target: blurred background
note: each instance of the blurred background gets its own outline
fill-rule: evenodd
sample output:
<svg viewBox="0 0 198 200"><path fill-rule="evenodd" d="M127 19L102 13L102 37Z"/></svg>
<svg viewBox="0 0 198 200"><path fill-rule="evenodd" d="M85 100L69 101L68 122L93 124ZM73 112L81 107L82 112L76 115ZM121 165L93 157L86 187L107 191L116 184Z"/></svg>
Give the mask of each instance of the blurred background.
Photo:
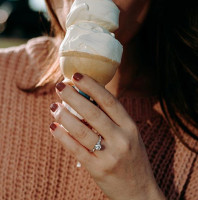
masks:
<svg viewBox="0 0 198 200"><path fill-rule="evenodd" d="M44 0L0 0L0 48L5 48L7 47L19 45L26 42L28 39L39 36L48 34L49 32L50 27L49 22L47 16Z"/></svg>

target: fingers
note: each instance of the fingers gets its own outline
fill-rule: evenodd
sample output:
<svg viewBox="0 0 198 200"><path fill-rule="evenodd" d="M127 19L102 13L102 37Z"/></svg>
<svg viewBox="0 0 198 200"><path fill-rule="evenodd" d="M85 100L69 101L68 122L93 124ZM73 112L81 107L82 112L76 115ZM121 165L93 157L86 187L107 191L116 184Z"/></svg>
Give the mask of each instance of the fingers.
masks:
<svg viewBox="0 0 198 200"><path fill-rule="evenodd" d="M78 93L74 88L67 84L62 82L63 83L58 84L57 86L58 90L57 90L60 97L60 98L68 104L78 113L100 134L105 138L112 137L111 134L113 131L115 134L116 130L115 132L117 126L103 111L93 104L88 100Z"/></svg>
<svg viewBox="0 0 198 200"><path fill-rule="evenodd" d="M98 156L94 155L96 154L91 153L85 148L68 133L60 124L56 123L52 123L50 126L50 131L57 141L61 143L63 147L69 150L84 167L91 173L94 178L97 178L104 177L105 173L105 170L109 168L107 167L113 165L111 164L114 159L112 159L112 157L105 148L105 152L98 151Z"/></svg>
<svg viewBox="0 0 198 200"><path fill-rule="evenodd" d="M75 76L78 73L74 74L74 75L72 80L77 87L82 91L88 95L97 102L97 103L100 107L116 124L120 126L124 126L128 124L128 120L130 121L131 119L126 111L119 101L108 91L94 80L88 76L84 74L83 73L83 77L80 79L76 79Z"/></svg>
<svg viewBox="0 0 198 200"><path fill-rule="evenodd" d="M71 137L69 133L61 126L57 123L54 123L50 125L50 130L54 137L66 148L72 153L74 154L79 161L83 164L87 163L86 164L86 167L89 167L89 163L91 163L94 161L95 157L91 154L77 141Z"/></svg>
<svg viewBox="0 0 198 200"><path fill-rule="evenodd" d="M76 117L67 110L62 104L58 103L51 105L51 112L53 116L59 124L63 125L63 126L70 134L70 135L78 141L85 147L89 150L92 150L98 139L98 135L96 134L89 128L84 124Z"/></svg>

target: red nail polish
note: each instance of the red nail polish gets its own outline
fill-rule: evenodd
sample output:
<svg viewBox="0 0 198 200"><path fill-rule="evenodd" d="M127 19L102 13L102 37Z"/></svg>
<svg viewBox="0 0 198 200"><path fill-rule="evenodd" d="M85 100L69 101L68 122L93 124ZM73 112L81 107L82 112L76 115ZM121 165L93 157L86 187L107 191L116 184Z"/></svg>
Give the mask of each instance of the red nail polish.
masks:
<svg viewBox="0 0 198 200"><path fill-rule="evenodd" d="M56 124L52 123L50 126L50 130L51 128L54 132L57 127Z"/></svg>
<svg viewBox="0 0 198 200"><path fill-rule="evenodd" d="M56 87L60 93L66 86L63 82L61 82L56 84Z"/></svg>
<svg viewBox="0 0 198 200"><path fill-rule="evenodd" d="M57 110L58 106L56 103L54 103L50 105L50 108L52 112L55 112Z"/></svg>
<svg viewBox="0 0 198 200"><path fill-rule="evenodd" d="M73 76L74 80L78 81L82 79L83 77L83 75L79 73L75 73Z"/></svg>

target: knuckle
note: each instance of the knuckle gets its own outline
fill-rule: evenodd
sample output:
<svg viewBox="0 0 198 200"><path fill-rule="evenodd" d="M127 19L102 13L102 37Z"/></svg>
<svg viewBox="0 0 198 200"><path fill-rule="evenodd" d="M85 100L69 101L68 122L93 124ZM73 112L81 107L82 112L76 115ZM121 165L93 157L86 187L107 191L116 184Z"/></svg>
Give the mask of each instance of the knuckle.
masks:
<svg viewBox="0 0 198 200"><path fill-rule="evenodd" d="M75 134L78 139L85 139L87 136L88 135L87 130L85 127L81 126L80 126L78 130L76 132L76 134Z"/></svg>
<svg viewBox="0 0 198 200"><path fill-rule="evenodd" d="M59 108L56 113L55 118L57 121L61 123L62 121L63 123L63 117L64 119L62 111L63 109L59 107Z"/></svg>
<svg viewBox="0 0 198 200"><path fill-rule="evenodd" d="M97 107L93 107L93 109L91 111L89 116L87 117L90 119L96 118L94 119L96 119L100 117L101 113L101 112Z"/></svg>
<svg viewBox="0 0 198 200"><path fill-rule="evenodd" d="M109 93L107 93L104 98L103 105L107 107L110 107L116 104L117 102L117 100Z"/></svg>
<svg viewBox="0 0 198 200"><path fill-rule="evenodd" d="M120 139L119 144L120 153L123 154L125 154L129 152L130 151L131 151L132 146L131 141L127 138L122 137L124 138Z"/></svg>

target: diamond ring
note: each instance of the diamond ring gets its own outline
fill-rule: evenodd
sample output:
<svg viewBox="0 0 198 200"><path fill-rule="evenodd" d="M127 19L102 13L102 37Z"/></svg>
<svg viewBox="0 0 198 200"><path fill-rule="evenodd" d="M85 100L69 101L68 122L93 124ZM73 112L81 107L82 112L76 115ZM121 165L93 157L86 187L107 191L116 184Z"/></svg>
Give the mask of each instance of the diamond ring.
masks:
<svg viewBox="0 0 198 200"><path fill-rule="evenodd" d="M97 142L92 150L90 150L90 152L99 151L101 150L102 146L101 147L102 136L101 135L97 135L99 136L98 142Z"/></svg>

